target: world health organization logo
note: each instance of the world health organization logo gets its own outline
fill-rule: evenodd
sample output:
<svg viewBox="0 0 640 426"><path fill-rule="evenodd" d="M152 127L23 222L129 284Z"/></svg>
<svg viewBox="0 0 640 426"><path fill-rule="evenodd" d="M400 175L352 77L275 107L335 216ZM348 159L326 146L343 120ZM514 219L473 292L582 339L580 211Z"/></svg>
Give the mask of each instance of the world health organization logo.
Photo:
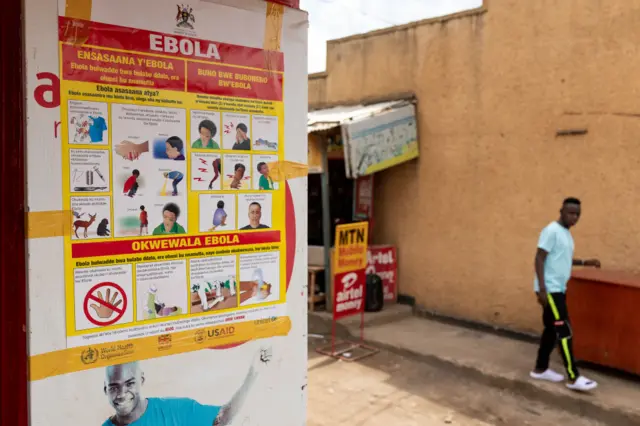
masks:
<svg viewBox="0 0 640 426"><path fill-rule="evenodd" d="M80 357L83 364L87 365L96 363L98 359L98 351L90 347L82 351L82 352Z"/></svg>

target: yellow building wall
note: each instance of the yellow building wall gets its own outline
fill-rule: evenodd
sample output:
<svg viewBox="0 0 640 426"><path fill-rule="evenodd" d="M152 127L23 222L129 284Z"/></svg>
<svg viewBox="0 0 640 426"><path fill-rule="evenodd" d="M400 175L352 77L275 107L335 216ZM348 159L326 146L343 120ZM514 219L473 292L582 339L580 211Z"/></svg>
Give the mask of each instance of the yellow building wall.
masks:
<svg viewBox="0 0 640 426"><path fill-rule="evenodd" d="M618 0L578 0L552 1L492 0L482 9L329 42L326 74L310 76L310 107L346 103L410 92L417 96L420 159L376 174L374 242L398 246L400 292L415 297L417 305L439 313L523 331L539 331L540 313L532 293L533 261L539 230L556 218L564 196L577 196L583 200L583 218L574 231L577 257L599 257L605 268L640 271L640 106L640 29L635 18L640 15L640 3ZM583 128L589 131L585 136L556 137L557 130Z"/></svg>

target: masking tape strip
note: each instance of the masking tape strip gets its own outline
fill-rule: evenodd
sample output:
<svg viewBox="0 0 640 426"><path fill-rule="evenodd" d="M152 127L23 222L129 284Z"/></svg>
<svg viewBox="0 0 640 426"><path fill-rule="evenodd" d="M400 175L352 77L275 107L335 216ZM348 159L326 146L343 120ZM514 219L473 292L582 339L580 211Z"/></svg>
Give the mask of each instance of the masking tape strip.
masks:
<svg viewBox="0 0 640 426"><path fill-rule="evenodd" d="M272 180L280 182L300 177L304 177L308 175L308 165L289 161L277 161L275 162L268 163L269 171L269 175Z"/></svg>
<svg viewBox="0 0 640 426"><path fill-rule="evenodd" d="M291 322L289 317L279 317L277 318L222 325L215 327L165 334L115 342L72 348L31 356L30 361L29 380L34 381L45 379L49 377L113 365L162 357L235 344L260 339L278 336L285 336L291 331Z"/></svg>
<svg viewBox="0 0 640 426"><path fill-rule="evenodd" d="M65 17L75 20L82 20L87 21L91 20L92 4L92 0L66 0L65 11ZM75 45L82 45L87 41L89 33L89 28L83 23L72 21L68 21L68 23L61 38L64 42L69 42Z"/></svg>
<svg viewBox="0 0 640 426"><path fill-rule="evenodd" d="M265 22L265 31L263 45L265 60L265 67L270 73L274 68L273 63L275 60L275 56L272 52L279 52L281 47L282 30L284 10L284 5L267 2Z"/></svg>
<svg viewBox="0 0 640 426"><path fill-rule="evenodd" d="M27 215L27 236L29 239L38 238L44 238L64 236L70 235L72 226L73 215L71 210L61 210L59 211L51 211L29 212Z"/></svg>

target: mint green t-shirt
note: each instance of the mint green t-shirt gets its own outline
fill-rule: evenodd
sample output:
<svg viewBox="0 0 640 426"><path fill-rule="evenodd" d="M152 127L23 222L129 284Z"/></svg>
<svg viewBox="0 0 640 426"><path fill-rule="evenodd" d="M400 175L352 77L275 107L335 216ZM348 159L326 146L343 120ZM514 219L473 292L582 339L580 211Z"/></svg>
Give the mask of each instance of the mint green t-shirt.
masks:
<svg viewBox="0 0 640 426"><path fill-rule="evenodd" d="M220 407L202 405L193 400L185 398L147 398L148 405L146 410L142 417L129 425L132 426L212 426L220 411ZM103 426L114 426L114 423L109 419L103 423Z"/></svg>
<svg viewBox="0 0 640 426"><path fill-rule="evenodd" d="M553 222L541 231L538 243L538 247L548 253L544 266L544 275L545 285L547 293L562 293L566 292L567 284L571 276L574 248L574 242L571 234L569 230L557 222ZM539 292L539 282L536 274L534 281L534 291Z"/></svg>

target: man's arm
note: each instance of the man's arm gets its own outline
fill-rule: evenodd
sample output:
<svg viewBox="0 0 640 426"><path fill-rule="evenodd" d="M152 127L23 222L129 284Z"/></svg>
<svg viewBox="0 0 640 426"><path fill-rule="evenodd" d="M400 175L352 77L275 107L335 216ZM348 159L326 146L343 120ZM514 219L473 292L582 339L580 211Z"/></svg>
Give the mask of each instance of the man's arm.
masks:
<svg viewBox="0 0 640 426"><path fill-rule="evenodd" d="M212 426L226 426L232 424L235 417L244 403L246 399L248 392L255 381L257 375L252 364L243 383L227 404L222 407L218 415L214 421Z"/></svg>
<svg viewBox="0 0 640 426"><path fill-rule="evenodd" d="M536 254L534 264L535 266L535 270L539 285L538 300L542 306L546 306L548 302L547 298L547 294L544 275L544 267L545 261L548 255L548 252L541 248L538 248Z"/></svg>

